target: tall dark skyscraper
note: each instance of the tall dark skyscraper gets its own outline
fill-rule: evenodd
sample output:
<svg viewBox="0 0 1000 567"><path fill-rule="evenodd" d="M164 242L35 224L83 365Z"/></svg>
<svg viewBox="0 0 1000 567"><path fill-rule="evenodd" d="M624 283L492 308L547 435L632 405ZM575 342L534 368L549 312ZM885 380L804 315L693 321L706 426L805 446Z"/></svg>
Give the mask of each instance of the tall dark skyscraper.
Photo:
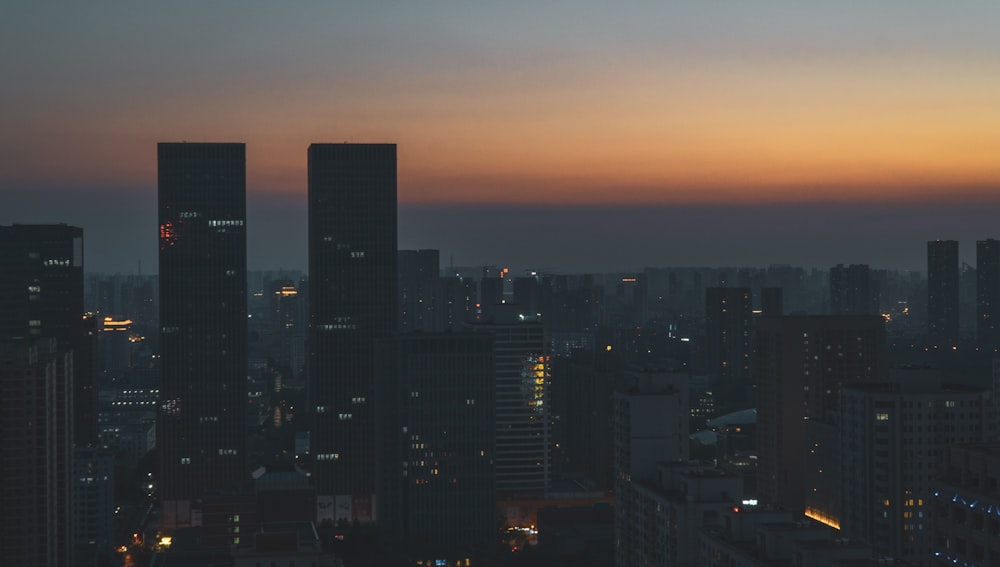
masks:
<svg viewBox="0 0 1000 567"><path fill-rule="evenodd" d="M397 185L396 146L392 144L312 144L308 150L309 254L309 398L314 417L310 447L314 460L313 475L320 507L336 506L339 515L365 521L374 520L375 460L374 411L374 342L389 337L396 330L397 304Z"/></svg>
<svg viewBox="0 0 1000 567"><path fill-rule="evenodd" d="M406 333L416 331L444 331L444 309L438 306L442 289L439 266L439 251L435 249L398 251L398 290L399 312L398 316L399 332Z"/></svg>
<svg viewBox="0 0 1000 567"><path fill-rule="evenodd" d="M162 385L157 428L157 443L160 453L160 494L165 528L190 525L192 503L208 492L239 490L246 478L247 328L245 203L245 145L241 143L159 143L158 150L159 265Z"/></svg>
<svg viewBox="0 0 1000 567"><path fill-rule="evenodd" d="M928 310L927 315L928 335L930 340L951 344L959 339L959 270L958 241L947 241L928 241L927 246L928 270Z"/></svg>
<svg viewBox="0 0 1000 567"><path fill-rule="evenodd" d="M977 339L980 345L988 347L1000 347L1000 241L993 239L977 241L976 256L977 264L976 268L977 280Z"/></svg>
<svg viewBox="0 0 1000 567"><path fill-rule="evenodd" d="M752 296L750 288L733 288L717 287L706 289L706 347L708 371L718 382L718 388L722 403L726 408L739 409L752 403L751 393L750 371L752 308Z"/></svg>
<svg viewBox="0 0 1000 567"><path fill-rule="evenodd" d="M383 511L378 522L383 545L398 550L410 558L448 558L449 565L491 550L496 536L495 463L495 366L493 338L487 333L450 333L412 333L380 342L377 369L379 472L378 508Z"/></svg>

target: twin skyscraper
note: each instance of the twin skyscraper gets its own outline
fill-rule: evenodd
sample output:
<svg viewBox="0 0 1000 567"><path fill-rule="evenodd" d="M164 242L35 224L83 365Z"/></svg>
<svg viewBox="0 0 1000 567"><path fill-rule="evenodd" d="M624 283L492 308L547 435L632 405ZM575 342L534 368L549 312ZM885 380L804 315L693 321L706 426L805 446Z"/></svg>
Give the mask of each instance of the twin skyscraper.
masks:
<svg viewBox="0 0 1000 567"><path fill-rule="evenodd" d="M193 525L193 504L209 493L237 492L247 486L247 330L246 153L243 143L162 143L158 147L159 262L162 386L157 433L160 452L160 487L164 528ZM356 519L374 519L375 459L374 419L375 343L391 336L396 327L397 235L397 169L395 144L312 144L308 151L309 332L308 343L309 405L313 418L310 453L314 456L313 481L320 506L350 506Z"/></svg>

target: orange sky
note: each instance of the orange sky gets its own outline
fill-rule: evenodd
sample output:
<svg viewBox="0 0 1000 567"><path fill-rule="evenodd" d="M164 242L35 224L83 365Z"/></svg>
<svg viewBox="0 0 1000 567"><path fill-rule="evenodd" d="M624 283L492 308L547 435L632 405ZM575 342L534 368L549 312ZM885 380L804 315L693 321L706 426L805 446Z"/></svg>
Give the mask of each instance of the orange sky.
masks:
<svg viewBox="0 0 1000 567"><path fill-rule="evenodd" d="M574 23L542 12L537 29L503 28L503 18L523 24L524 13L460 14L457 20L413 14L393 18L354 7L360 31L334 27L329 36L284 13L263 13L236 24L230 37L208 23L190 31L188 58L170 51L176 29L156 27L147 13L123 14L153 27L138 31L95 20L84 44L49 47L34 55L23 43L7 60L19 81L3 101L9 111L0 130L0 187L154 187L156 141L245 141L248 146L248 182L251 192L305 194L305 149L311 142L376 141L398 143L401 203L480 202L537 203L691 203L933 199L956 194L992 200L1000 178L1000 46L974 12L949 22L928 3L903 12L886 3L867 16L844 11L791 12L779 3L763 3L761 21L741 23L747 14L687 7L691 35L667 13L603 14L593 8ZM635 31L597 30L589 16L606 16L639 28ZM336 30L355 41L338 49ZM83 33L64 22L64 32ZM36 68L23 61L40 57Z"/></svg>

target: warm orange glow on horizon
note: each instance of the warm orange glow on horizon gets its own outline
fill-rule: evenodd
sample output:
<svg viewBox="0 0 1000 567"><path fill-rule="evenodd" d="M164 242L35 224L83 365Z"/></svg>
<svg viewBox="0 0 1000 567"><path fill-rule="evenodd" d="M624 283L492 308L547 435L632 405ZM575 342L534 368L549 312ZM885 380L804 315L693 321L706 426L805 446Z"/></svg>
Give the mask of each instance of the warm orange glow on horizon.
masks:
<svg viewBox="0 0 1000 567"><path fill-rule="evenodd" d="M306 149L311 142L366 141L398 143L400 203L693 204L875 201L892 203L962 198L994 200L1000 184L1000 71L995 62L933 61L909 66L893 59L813 61L791 57L748 67L738 60L665 61L652 73L646 60L603 69L598 76L577 61L553 80L549 66L526 70L504 83L485 70L464 69L461 77L442 71L430 77L364 75L364 82L302 84L292 93L280 83L249 93L215 92L180 101L165 99L163 113L150 113L148 100L121 95L106 102L115 112L99 113L83 102L60 116L37 115L13 118L30 124L38 135L6 158L5 178L11 182L123 187L156 190L155 142L160 141L245 141L247 145L247 184L251 193L306 195ZM103 136L93 138L95 116L100 117ZM212 100L236 100L231 106L213 105Z"/></svg>

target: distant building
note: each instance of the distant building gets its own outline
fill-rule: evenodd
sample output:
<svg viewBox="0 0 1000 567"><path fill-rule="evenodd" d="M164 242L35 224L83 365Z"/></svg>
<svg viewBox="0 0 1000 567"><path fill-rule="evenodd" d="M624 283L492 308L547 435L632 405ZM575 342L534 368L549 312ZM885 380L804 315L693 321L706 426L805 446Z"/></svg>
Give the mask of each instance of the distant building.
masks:
<svg viewBox="0 0 1000 567"><path fill-rule="evenodd" d="M493 338L486 333L422 333L400 336L379 343L377 373L378 502L379 530L384 545L411 560L447 559L447 564L490 553L496 537L496 513L495 364Z"/></svg>
<svg viewBox="0 0 1000 567"><path fill-rule="evenodd" d="M313 477L320 507L336 507L340 519L374 522L375 464L374 405L375 341L391 336L397 327L397 169L395 144L312 144L308 149L309 251L309 402L314 416L310 440L313 459Z"/></svg>
<svg viewBox="0 0 1000 567"><path fill-rule="evenodd" d="M931 483L930 508L932 512L930 523L933 532L929 537L931 544L931 553L935 565L1000 565L1000 474L1000 444L991 443L947 447L942 450L944 464L940 479Z"/></svg>
<svg viewBox="0 0 1000 567"><path fill-rule="evenodd" d="M977 323L976 327L978 344L989 348L1000 347L1000 241L993 239L977 241L976 262Z"/></svg>
<svg viewBox="0 0 1000 567"><path fill-rule="evenodd" d="M759 318L756 324L754 374L758 390L757 434L759 499L764 503L778 505L790 510L804 510L804 455L807 450L804 420L822 419L837 408L840 388L847 384L876 382L884 379L886 366L884 320L879 316L787 316Z"/></svg>
<svg viewBox="0 0 1000 567"><path fill-rule="evenodd" d="M893 373L891 383L853 385L842 388L840 409L841 493L843 516L840 523L843 536L868 542L879 552L903 560L924 563L930 554L932 484L937 476L946 472L941 466L945 452L951 446L982 441L992 418L991 393L987 390L942 383L940 373L932 370L906 370Z"/></svg>
<svg viewBox="0 0 1000 567"><path fill-rule="evenodd" d="M761 315L766 316L779 316L784 315L783 289L779 287L765 287L760 289L761 305L760 303Z"/></svg>
<svg viewBox="0 0 1000 567"><path fill-rule="evenodd" d="M398 251L398 297L399 305L398 322L400 332L426 331L433 332L444 330L444 311L439 304L442 287L439 274L439 251L435 249Z"/></svg>
<svg viewBox="0 0 1000 567"><path fill-rule="evenodd" d="M75 448L73 468L73 511L74 557L77 565L89 564L96 565L110 560L114 543L114 502L115 481L114 472L115 464L113 455L109 452L90 447Z"/></svg>
<svg viewBox="0 0 1000 567"><path fill-rule="evenodd" d="M752 305L752 294L749 288L706 288L706 343L707 371L718 380L717 391L720 399L718 403L727 409L740 409L750 404L752 397L750 374L751 359Z"/></svg>
<svg viewBox="0 0 1000 567"><path fill-rule="evenodd" d="M927 274L928 296L927 329L929 339L938 343L953 344L959 340L959 243L953 240L943 241L938 240L927 242Z"/></svg>
<svg viewBox="0 0 1000 567"><path fill-rule="evenodd" d="M853 264L846 267L840 264L831 268L829 277L830 299L830 313L834 315L875 315L880 313L880 302L879 283L872 276L869 266L861 264Z"/></svg>
<svg viewBox="0 0 1000 567"><path fill-rule="evenodd" d="M159 143L158 152L159 251L161 400L157 428L160 467L159 488L165 530L194 524L192 506L209 491L234 490L248 481L246 440L247 373L246 218L245 147L243 143Z"/></svg>
<svg viewBox="0 0 1000 567"><path fill-rule="evenodd" d="M3 481L0 485L0 500L3 504L2 554L4 563L11 565L71 565L74 540L72 533L72 445L71 398L73 378L73 359L71 351L60 349L56 339L22 340L0 341L0 452L3 456Z"/></svg>

